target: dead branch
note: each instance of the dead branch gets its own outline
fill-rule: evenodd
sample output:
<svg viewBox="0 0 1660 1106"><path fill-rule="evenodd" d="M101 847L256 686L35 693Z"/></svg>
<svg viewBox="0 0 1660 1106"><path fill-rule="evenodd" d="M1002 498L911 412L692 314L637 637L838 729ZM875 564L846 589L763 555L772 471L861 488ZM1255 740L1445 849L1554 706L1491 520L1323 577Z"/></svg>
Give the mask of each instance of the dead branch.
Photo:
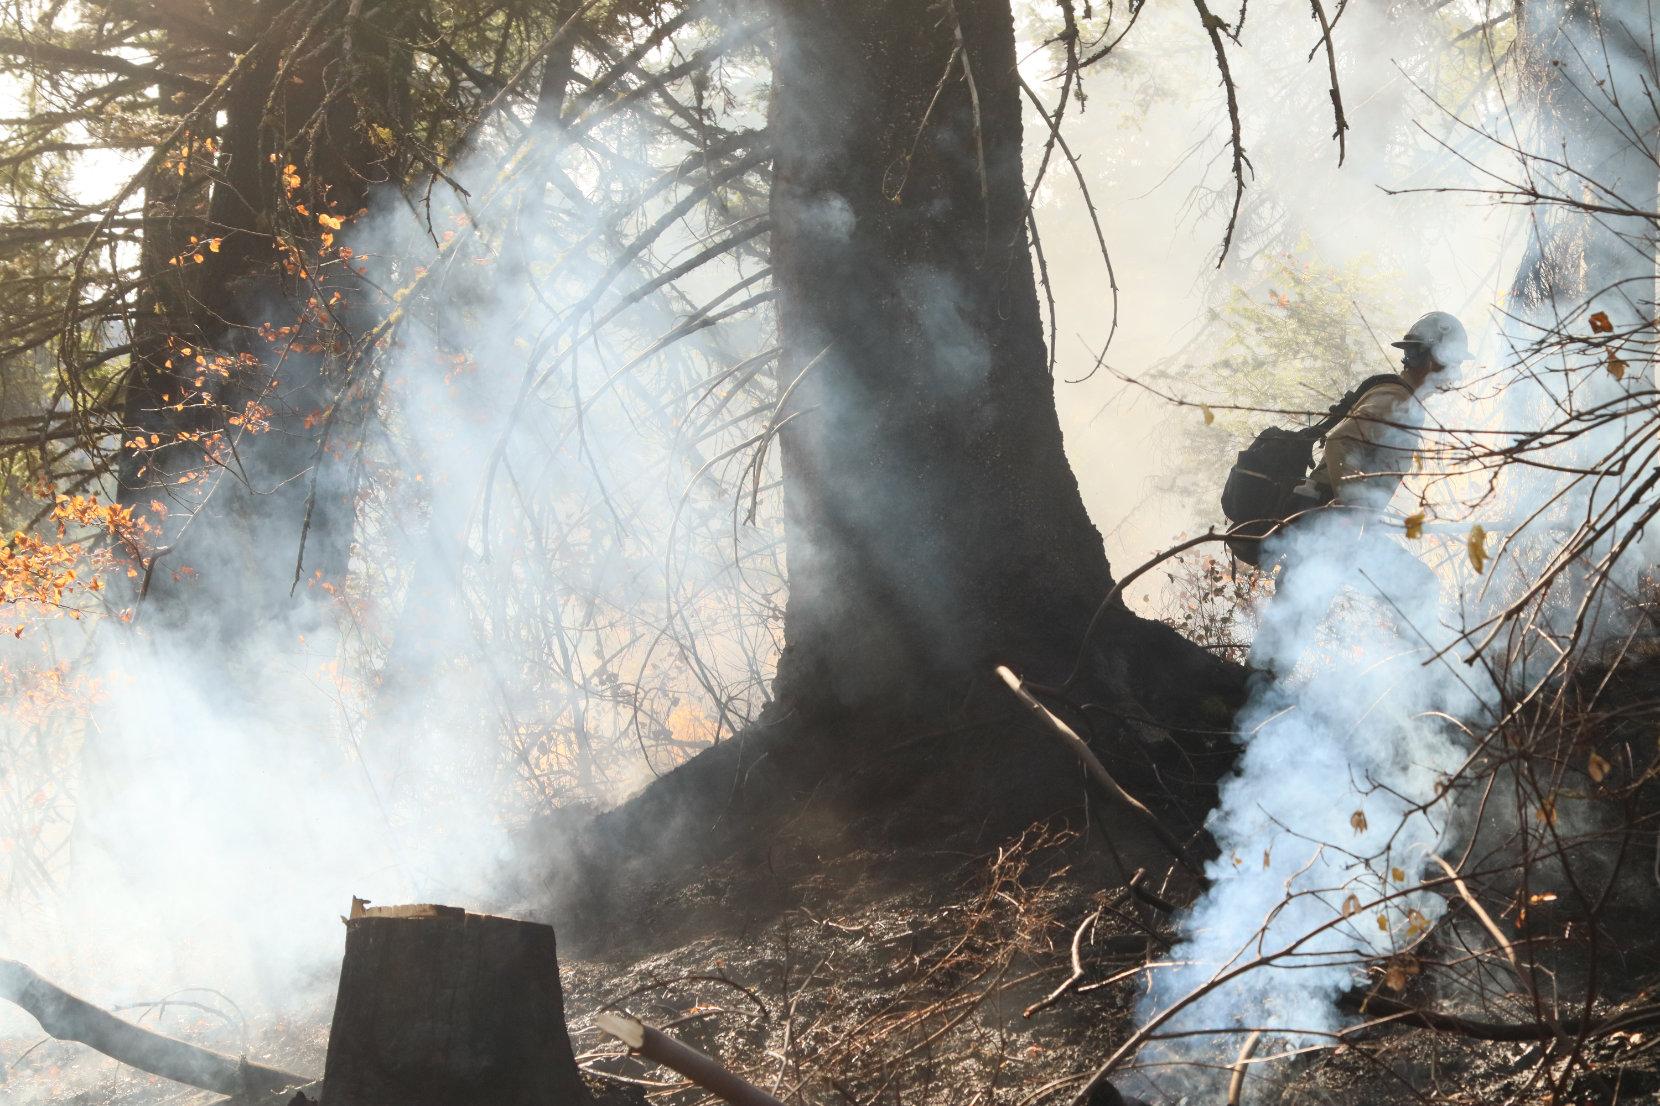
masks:
<svg viewBox="0 0 1660 1106"><path fill-rule="evenodd" d="M1232 1070L1227 1097L1227 1106L1240 1106L1243 1096L1243 1091L1248 1065L1262 1036L1263 1030L1256 1030L1247 1037L1241 1048Z"/></svg>
<svg viewBox="0 0 1660 1106"><path fill-rule="evenodd" d="M251 1063L141 1028L60 988L17 961L0 959L0 995L33 1015L46 1033L56 1039L81 1043L134 1068L190 1086L232 1096L294 1088L312 1082L309 1078Z"/></svg>
<svg viewBox="0 0 1660 1106"><path fill-rule="evenodd" d="M1342 165L1346 155L1345 135L1349 127L1343 108L1334 45L1332 41L1332 22L1328 18L1320 0L1311 0L1312 14L1321 27L1321 40L1315 49L1323 46L1327 58L1330 81L1329 93L1334 112L1335 128L1333 136L1337 141L1339 149L1338 165Z"/></svg>
<svg viewBox="0 0 1660 1106"><path fill-rule="evenodd" d="M1572 1022L1553 1024L1540 1021L1508 1023L1487 1022L1425 1009L1379 995L1369 995L1365 1001L1365 1012L1379 1017L1345 1031L1344 1035L1351 1036L1365 1029L1398 1022L1480 1040L1511 1042L1554 1040L1564 1035L1571 1037L1577 1036L1586 1028L1594 1032L1603 1027L1582 1027ZM1651 1024L1660 1018L1660 1010L1650 1007L1618 1020L1621 1027L1634 1027Z"/></svg>
<svg viewBox="0 0 1660 1106"><path fill-rule="evenodd" d="M1145 886L1146 868L1139 868L1132 876L1127 886L1132 895L1138 900L1167 915L1175 914L1177 907L1152 891Z"/></svg>
<svg viewBox="0 0 1660 1106"><path fill-rule="evenodd" d="M1245 188L1245 173L1251 166L1244 150L1236 85L1232 74L1222 36L1228 25L1209 10L1204 0L1193 0L1202 25L1212 44L1221 81L1226 95L1227 109L1230 125L1230 147L1232 158L1232 172L1235 184L1232 206L1217 263L1219 269L1225 261L1233 241Z"/></svg>
<svg viewBox="0 0 1660 1106"><path fill-rule="evenodd" d="M1081 958L1081 946L1084 935L1099 919L1102 913L1102 909L1097 909L1080 923L1074 934L1071 946L1071 975L1044 998L1028 1006L1023 1012L1023 1017L1028 1019L1057 1001L1077 984L1083 977L1085 973Z"/></svg>
<svg viewBox="0 0 1660 1106"><path fill-rule="evenodd" d="M1005 666L998 666L996 672L1014 694L1027 706L1032 709L1083 763L1091 777L1105 790L1140 818L1182 867L1197 878L1204 878L1199 867L1189 860L1181 843L1146 806L1121 786L1079 736L1063 721L1052 713L1027 690L1018 676Z"/></svg>
<svg viewBox="0 0 1660 1106"><path fill-rule="evenodd" d="M1465 902L1495 941L1509 962L1518 979L1524 978L1514 950L1514 942L1503 933L1491 916L1474 896L1455 868L1439 855L1435 855L1431 858L1444 870Z"/></svg>
<svg viewBox="0 0 1660 1106"><path fill-rule="evenodd" d="M711 1093L736 1106L784 1106L781 1101L727 1069L708 1056L637 1020L623 1015L608 1012L596 1015L595 1024L600 1030L627 1045L632 1051L649 1060L675 1071Z"/></svg>

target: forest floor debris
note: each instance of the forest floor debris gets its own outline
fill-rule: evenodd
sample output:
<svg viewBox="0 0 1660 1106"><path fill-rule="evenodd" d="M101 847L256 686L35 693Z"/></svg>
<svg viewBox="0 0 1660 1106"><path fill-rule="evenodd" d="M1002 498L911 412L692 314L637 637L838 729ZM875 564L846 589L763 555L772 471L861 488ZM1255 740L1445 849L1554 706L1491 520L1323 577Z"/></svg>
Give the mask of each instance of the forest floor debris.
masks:
<svg viewBox="0 0 1660 1106"><path fill-rule="evenodd" d="M775 875L790 884L759 913L749 910L758 873L744 857L713 865L641 910L637 926L612 949L562 962L569 1025L579 1060L609 1106L648 1102L679 1106L710 1101L704 1092L628 1052L594 1026L595 1015L614 1009L645 1019L787 1102L865 1106L897 1101L924 1106L994 1103L1028 1106L1068 1101L1087 1069L1131 1032L1145 964L1158 960L1169 943L1168 919L1120 886L1106 886L1093 867L1098 859L1073 830L1034 829L985 856L942 850L930 856L859 850L822 856L804 842L781 842ZM1302 1106L1407 1106L1426 1088L1464 1102L1535 1101L1542 1042L1483 1042L1404 1025L1379 1025L1339 1046L1288 1056L1263 1044L1248 1074L1249 1101ZM91 1106L205 1106L217 1097L146 1076L62 1042L0 1041L13 1102ZM1660 1090L1660 1035L1634 1031L1591 1044L1598 1082L1582 1087L1585 1102L1645 1102ZM322 1002L303 1014L249 1030L249 1058L298 1071L321 1070L330 1010ZM227 1027L205 1015L169 1022L168 1030L225 1049ZM673 931L656 923L674 914L690 923Z"/></svg>

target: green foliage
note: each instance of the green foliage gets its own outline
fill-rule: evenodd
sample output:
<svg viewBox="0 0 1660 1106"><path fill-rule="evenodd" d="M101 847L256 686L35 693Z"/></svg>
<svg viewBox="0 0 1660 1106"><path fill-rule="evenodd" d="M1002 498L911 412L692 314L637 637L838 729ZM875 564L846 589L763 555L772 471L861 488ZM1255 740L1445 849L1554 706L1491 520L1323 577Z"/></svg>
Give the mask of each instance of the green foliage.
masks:
<svg viewBox="0 0 1660 1106"><path fill-rule="evenodd" d="M1210 372L1228 402L1277 409L1319 412L1361 377L1397 367L1387 342L1403 312L1394 293L1395 273L1379 272L1368 257L1338 268L1298 253L1279 255L1256 290L1235 289L1215 319L1222 338Z"/></svg>
<svg viewBox="0 0 1660 1106"><path fill-rule="evenodd" d="M1235 288L1183 354L1161 366L1153 382L1181 399L1209 405L1203 418L1186 408L1176 416L1185 425L1173 436L1181 455L1172 468L1185 474L1179 492L1214 494L1235 453L1266 425L1313 422L1350 387L1366 376L1399 368L1387 343L1409 313L1397 290L1402 283L1397 273L1379 269L1364 256L1339 268L1310 255L1305 244L1296 251L1275 256L1251 288Z"/></svg>

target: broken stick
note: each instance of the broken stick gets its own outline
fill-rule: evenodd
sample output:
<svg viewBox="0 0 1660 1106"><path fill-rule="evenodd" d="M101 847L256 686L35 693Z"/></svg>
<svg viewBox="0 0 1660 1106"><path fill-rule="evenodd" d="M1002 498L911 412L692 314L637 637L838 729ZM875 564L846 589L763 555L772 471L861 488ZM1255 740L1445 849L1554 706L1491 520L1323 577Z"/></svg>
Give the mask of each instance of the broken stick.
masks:
<svg viewBox="0 0 1660 1106"><path fill-rule="evenodd" d="M1121 786L1077 733L1061 719L1050 711L1025 688L1023 681L1007 667L999 665L996 669L997 674L1023 704L1032 710L1084 765L1089 775L1108 793L1140 818L1182 867L1197 878L1203 879L1203 873L1187 856L1184 847L1147 807Z"/></svg>
<svg viewBox="0 0 1660 1106"><path fill-rule="evenodd" d="M596 1016L595 1023L603 1032L627 1045L633 1052L680 1074L702 1088L736 1106L784 1106L781 1101L727 1069L710 1057L635 1019L611 1011Z"/></svg>
<svg viewBox="0 0 1660 1106"><path fill-rule="evenodd" d="M309 1078L259 1065L172 1038L137 1026L54 985L20 962L0 958L0 997L11 1001L32 1015L52 1038L81 1043L131 1067L184 1084L230 1096L297 1087L312 1082Z"/></svg>

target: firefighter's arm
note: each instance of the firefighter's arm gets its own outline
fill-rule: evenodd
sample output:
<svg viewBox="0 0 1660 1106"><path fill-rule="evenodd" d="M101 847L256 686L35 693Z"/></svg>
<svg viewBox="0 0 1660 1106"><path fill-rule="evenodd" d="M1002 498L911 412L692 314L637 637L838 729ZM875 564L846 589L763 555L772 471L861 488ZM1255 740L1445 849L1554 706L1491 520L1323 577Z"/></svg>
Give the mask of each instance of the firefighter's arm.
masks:
<svg viewBox="0 0 1660 1106"><path fill-rule="evenodd" d="M1339 502L1348 505L1381 507L1397 486L1407 458L1406 451L1392 447L1391 443L1403 434L1392 424L1400 420L1403 407L1410 394L1406 388L1386 385L1374 389L1362 398L1345 418L1327 436L1324 457L1326 476Z"/></svg>

